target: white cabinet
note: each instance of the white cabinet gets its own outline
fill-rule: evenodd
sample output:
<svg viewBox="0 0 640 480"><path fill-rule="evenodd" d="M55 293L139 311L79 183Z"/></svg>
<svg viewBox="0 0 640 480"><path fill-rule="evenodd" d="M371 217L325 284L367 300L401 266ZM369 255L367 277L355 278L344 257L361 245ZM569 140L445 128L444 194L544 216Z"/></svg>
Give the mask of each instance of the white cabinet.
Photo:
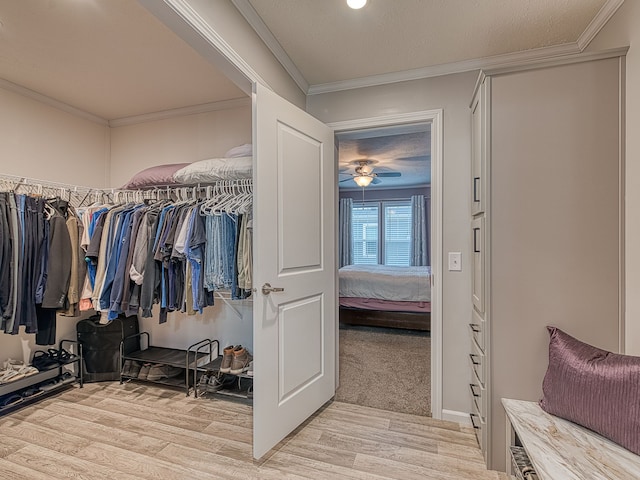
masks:
<svg viewBox="0 0 640 480"><path fill-rule="evenodd" d="M472 304L468 318L469 410L482 451L489 468L503 470L506 464L505 417L500 398L515 398L536 402L542 397L542 383L548 363L548 325L554 325L585 342L610 351L619 351L621 343L623 275L623 165L619 142L621 111L620 71L623 60L612 52L611 57L511 72L482 72L470 106L472 137L470 192L471 201L470 218Z"/></svg>
<svg viewBox="0 0 640 480"><path fill-rule="evenodd" d="M469 389L472 409L471 419L479 445L486 461L488 457L488 443L489 433L488 414L489 382L487 338L489 328L487 305L488 287L486 265L486 223L488 214L487 183L489 140L488 135L489 127L487 123L490 105L488 101L490 85L490 78L481 75L476 86L476 90L471 105L471 127L472 139L471 162L471 241L472 249L471 254L472 308L469 326L470 330L470 349L469 353L470 377Z"/></svg>

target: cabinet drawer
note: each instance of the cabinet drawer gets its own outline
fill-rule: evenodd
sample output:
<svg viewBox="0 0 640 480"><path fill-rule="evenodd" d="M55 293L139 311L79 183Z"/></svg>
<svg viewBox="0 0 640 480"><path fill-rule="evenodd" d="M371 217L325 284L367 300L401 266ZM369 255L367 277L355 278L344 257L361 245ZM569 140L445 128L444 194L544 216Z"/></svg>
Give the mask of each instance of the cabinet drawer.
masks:
<svg viewBox="0 0 640 480"><path fill-rule="evenodd" d="M485 352L486 342L485 343L486 335L485 322L481 315L474 309L472 309L472 322L469 324L472 340L476 342L482 352Z"/></svg>
<svg viewBox="0 0 640 480"><path fill-rule="evenodd" d="M473 406L476 410L476 413L479 414L482 420L486 421L487 416L486 411L487 409L486 404L487 398L486 393L486 389L478 382L473 378L474 374L472 374L472 379L469 385L470 394L472 398Z"/></svg>
<svg viewBox="0 0 640 480"><path fill-rule="evenodd" d="M471 421L478 444L480 448L483 453L487 450L485 448L486 442L486 424L476 412L472 412L470 416Z"/></svg>
<svg viewBox="0 0 640 480"><path fill-rule="evenodd" d="M471 352L469 355L469 359L472 370L481 386L485 388L485 372L486 368L485 363L485 356L479 348L477 344L472 339L471 344Z"/></svg>

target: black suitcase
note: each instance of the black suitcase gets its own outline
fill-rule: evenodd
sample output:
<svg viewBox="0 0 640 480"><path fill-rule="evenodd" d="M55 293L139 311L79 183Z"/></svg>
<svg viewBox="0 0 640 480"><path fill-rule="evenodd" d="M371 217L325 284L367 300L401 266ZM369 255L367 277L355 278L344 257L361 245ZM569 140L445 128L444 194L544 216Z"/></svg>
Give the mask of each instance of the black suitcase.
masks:
<svg viewBox="0 0 640 480"><path fill-rule="evenodd" d="M84 320L79 321L76 326L78 342L82 345L84 362L83 368L84 382L110 381L119 380L121 367L120 362L120 345L123 339L132 335L139 333L139 324L137 316L126 317L122 315L106 324L99 324L100 316L96 315ZM139 336L127 339L124 343L124 353L127 354L140 349Z"/></svg>

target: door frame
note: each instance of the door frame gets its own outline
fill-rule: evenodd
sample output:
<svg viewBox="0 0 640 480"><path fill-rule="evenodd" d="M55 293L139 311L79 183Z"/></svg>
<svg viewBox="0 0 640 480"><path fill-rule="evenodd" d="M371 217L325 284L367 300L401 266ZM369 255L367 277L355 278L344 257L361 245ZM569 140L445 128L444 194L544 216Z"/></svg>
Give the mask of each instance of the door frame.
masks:
<svg viewBox="0 0 640 480"><path fill-rule="evenodd" d="M431 401L432 419L442 419L442 399L443 393L442 380L442 348L443 334L442 329L443 281L443 194L443 109L438 109L407 113L387 115L327 123L336 133L353 130L400 125L414 123L431 123L431 227L432 264L431 337ZM338 365L339 350L338 346L339 338L336 336L336 365ZM335 375L339 382L338 371Z"/></svg>

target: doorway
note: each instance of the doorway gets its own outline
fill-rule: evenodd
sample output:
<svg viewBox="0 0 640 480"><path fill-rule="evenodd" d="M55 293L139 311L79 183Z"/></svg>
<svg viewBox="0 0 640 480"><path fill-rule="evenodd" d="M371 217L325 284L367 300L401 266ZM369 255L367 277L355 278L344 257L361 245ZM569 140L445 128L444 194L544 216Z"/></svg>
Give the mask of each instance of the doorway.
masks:
<svg viewBox="0 0 640 480"><path fill-rule="evenodd" d="M430 200L427 210L431 230L429 250L430 275L427 281L431 288L431 317L428 332L393 328L375 323L371 326L336 325L338 337L342 343L337 353L338 399L344 399L343 390L351 395L350 403L366 402L363 392L384 388L386 393L372 397L388 396L388 406L371 405L394 410L404 401L394 393L406 390L407 381L402 376L422 375L428 386L420 392L415 392L422 408L410 413L430 414L435 418L442 418L442 389L441 366L442 324L441 309L442 289L439 281L442 264L442 216L441 212L442 158L442 110L434 110L407 114L370 118L329 124L336 134L336 144L339 149L346 148L347 152L339 151L339 157L345 161L340 163L337 182L356 187L343 189L342 197L351 196L361 213L378 214L380 219L379 229L384 229L385 211L396 206L407 209L409 188L423 188ZM414 154L390 153L398 161L395 166L388 156L376 158L374 153L364 148L358 149L358 139L380 137L376 144L388 147L399 134L415 138L428 131L426 154L420 156L419 145L414 145ZM354 249L356 263L376 262L381 264L398 261L398 252L382 240L375 245L357 238L362 247ZM364 380L358 369L370 369L373 375L381 374L383 387L371 388L371 382ZM368 187L359 187L355 176L372 175ZM363 387L361 393L354 389L354 379L360 379ZM414 180L413 185L402 178L403 170ZM411 367L403 366L404 357L413 358ZM357 227L367 232L368 224L364 225L360 222ZM370 165L356 160L375 160ZM370 187L375 179L378 193ZM349 159L346 152L353 156L355 146L356 158ZM376 366L376 361L383 361L383 366ZM386 362L382 360L386 355L390 360ZM394 191L399 192L404 186L404 191L398 195ZM352 366L354 355L357 365ZM404 170L411 165L413 170ZM420 161L424 162L420 171Z"/></svg>

